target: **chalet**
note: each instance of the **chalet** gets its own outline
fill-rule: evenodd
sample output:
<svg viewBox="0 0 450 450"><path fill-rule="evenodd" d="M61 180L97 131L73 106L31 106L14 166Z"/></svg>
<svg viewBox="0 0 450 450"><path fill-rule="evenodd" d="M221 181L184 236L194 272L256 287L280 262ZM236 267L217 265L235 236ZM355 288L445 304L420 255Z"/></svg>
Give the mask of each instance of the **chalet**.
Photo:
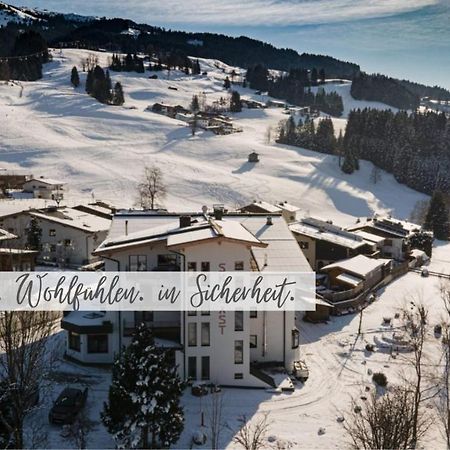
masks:
<svg viewBox="0 0 450 450"><path fill-rule="evenodd" d="M224 313L148 311L138 313L109 311L101 313L72 312L63 319L62 326L68 333L66 354L71 358L86 363L111 363L122 346L130 343L130 335L137 325L143 322L152 328L158 345L163 345L173 352L173 358L182 379L231 386L262 387L276 386L276 382L270 375L261 375L262 365L275 365L291 372L299 356L299 334L296 324L295 312L230 311ZM217 209L213 215L194 213L148 213L140 211L123 211L114 216L108 238L96 249L95 254L105 259L105 271L152 271L156 270L205 271L248 271L297 272L310 271L310 267L280 214L274 214L269 217L255 214L227 213Z"/></svg>
<svg viewBox="0 0 450 450"><path fill-rule="evenodd" d="M348 228L348 230L354 232L363 231L384 238L381 248L381 257L390 258L401 261L405 259L409 252L409 248L408 239L415 233L421 230L421 226L407 221L400 220L390 217L375 217L373 218L368 218L364 221L360 222L356 225Z"/></svg>
<svg viewBox="0 0 450 450"><path fill-rule="evenodd" d="M269 214L277 214L282 212L282 209L279 207L264 201L259 201L255 200L254 202L250 204L240 208L239 211L244 212L252 213Z"/></svg>
<svg viewBox="0 0 450 450"><path fill-rule="evenodd" d="M290 223L289 228L294 235L299 245L313 269L319 271L322 267L334 262L350 258L359 254L368 254L376 257L377 251L376 243L366 240L361 236L357 235L331 223L309 217Z"/></svg>
<svg viewBox="0 0 450 450"><path fill-rule="evenodd" d="M106 238L107 232L111 223L110 219L102 217L96 214L65 207L59 208L54 207L41 210L29 212L29 216L37 219L38 224L42 231L41 241L42 247L38 260L44 263L70 267L78 267L92 262L99 259L91 254L99 244Z"/></svg>
<svg viewBox="0 0 450 450"><path fill-rule="evenodd" d="M371 288L381 281L386 276L390 273L392 265L392 261L388 259L377 259L369 258L363 255L358 255L352 258L330 264L321 268L321 272L328 275L328 284L329 288L338 291L344 291L350 289L356 289L363 291Z"/></svg>
<svg viewBox="0 0 450 450"><path fill-rule="evenodd" d="M57 201L55 202L59 203L64 197L64 182L47 178L42 177L40 178L33 178L27 181L22 185L23 191L28 193L32 193L34 198L38 198Z"/></svg>
<svg viewBox="0 0 450 450"><path fill-rule="evenodd" d="M165 115L169 117L174 118L176 117L176 115L181 113L183 114L190 113L187 109L180 105L167 105L163 103L155 103L152 107L148 107L147 110L151 110L151 111L156 113Z"/></svg>
<svg viewBox="0 0 450 450"><path fill-rule="evenodd" d="M262 102L256 100L250 99L241 99L241 103L243 107L245 107L249 109L261 109L266 108L266 104Z"/></svg>
<svg viewBox="0 0 450 450"><path fill-rule="evenodd" d="M14 171L9 171L0 169L0 190L13 189L21 189L24 183L28 181L34 177L31 174L21 173Z"/></svg>
<svg viewBox="0 0 450 450"><path fill-rule="evenodd" d="M19 248L15 248L15 241L17 240L17 236L4 230L0 229L0 271L34 271L37 251L30 250Z"/></svg>

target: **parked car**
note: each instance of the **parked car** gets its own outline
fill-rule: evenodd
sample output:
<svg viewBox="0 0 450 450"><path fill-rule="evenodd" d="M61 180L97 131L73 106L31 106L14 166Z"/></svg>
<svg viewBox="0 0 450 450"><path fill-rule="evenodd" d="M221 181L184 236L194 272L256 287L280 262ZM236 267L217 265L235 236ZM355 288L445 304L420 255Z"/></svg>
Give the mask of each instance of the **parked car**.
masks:
<svg viewBox="0 0 450 450"><path fill-rule="evenodd" d="M208 386L204 384L195 384L191 387L191 391L192 395L199 397L207 395L209 393Z"/></svg>
<svg viewBox="0 0 450 450"><path fill-rule="evenodd" d="M72 388L65 388L58 397L54 403L49 413L49 422L55 424L70 424L74 422L78 414L85 407L88 391L88 387L83 390Z"/></svg>
<svg viewBox="0 0 450 450"><path fill-rule="evenodd" d="M424 267L422 267L421 270L421 276L424 277L428 277L429 275L429 273L428 268Z"/></svg>

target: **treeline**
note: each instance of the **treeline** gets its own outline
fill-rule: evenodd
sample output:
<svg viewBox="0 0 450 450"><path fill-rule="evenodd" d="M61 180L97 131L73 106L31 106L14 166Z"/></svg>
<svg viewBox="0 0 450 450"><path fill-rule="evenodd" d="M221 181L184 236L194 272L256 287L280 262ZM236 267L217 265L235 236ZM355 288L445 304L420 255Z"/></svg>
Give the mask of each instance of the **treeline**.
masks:
<svg viewBox="0 0 450 450"><path fill-rule="evenodd" d="M144 73L145 71L144 63L143 59L138 57L136 54L132 55L130 53L121 56L117 54L113 54L109 65L109 69L115 71L121 72L122 71L127 72L131 72Z"/></svg>
<svg viewBox="0 0 450 450"><path fill-rule="evenodd" d="M403 83L399 80L379 74L374 74L370 75L365 73L360 73L353 78L351 89L351 93L352 97L359 100L374 101L381 102L399 109L414 110L420 106L420 97L417 92L413 92L407 84Z"/></svg>
<svg viewBox="0 0 450 450"><path fill-rule="evenodd" d="M75 44L91 49L102 48L115 52L133 53L160 53L178 51L189 56L218 59L228 64L247 68L252 65L262 63L274 69L287 71L294 67L302 67L309 69L316 67L323 67L330 77L341 78L352 78L359 70L359 65L336 59L329 56L300 53L294 50L277 48L270 44L246 37L233 37L211 33L193 33L170 30L143 24L137 24L131 20L119 19L104 19L81 21L75 21L59 16L57 22L53 17L51 21L52 27L48 27L48 22L43 22L46 26L44 30L52 45L58 46L65 43ZM130 27L141 32L132 36L125 33Z"/></svg>
<svg viewBox="0 0 450 450"><path fill-rule="evenodd" d="M113 89L110 76L108 70L104 71L100 66L96 65L93 69L89 69L87 73L85 90L88 94L95 98L100 102L105 104L120 105L124 104L124 95L122 86L120 82L116 82ZM72 81L74 77L74 73L72 71Z"/></svg>
<svg viewBox="0 0 450 450"><path fill-rule="evenodd" d="M349 115L344 140L344 152L358 158L369 160L379 167L393 174L397 181L421 192L429 194L436 190L450 193L450 120L442 113L433 112L408 114L402 111L395 114L389 110L364 109L352 111Z"/></svg>
<svg viewBox="0 0 450 450"><path fill-rule="evenodd" d="M332 120L328 118L321 119L316 126L313 120L302 121L301 119L296 122L292 115L290 118L280 124L277 142L284 144L293 145L304 148L317 151L322 153L337 154L342 154L343 148L343 136L341 132L336 138Z"/></svg>
<svg viewBox="0 0 450 450"><path fill-rule="evenodd" d="M50 58L46 42L40 34L31 30L21 33L8 34L3 29L0 33L0 80L7 80L11 79L23 81L34 81L42 78L42 65L50 60Z"/></svg>

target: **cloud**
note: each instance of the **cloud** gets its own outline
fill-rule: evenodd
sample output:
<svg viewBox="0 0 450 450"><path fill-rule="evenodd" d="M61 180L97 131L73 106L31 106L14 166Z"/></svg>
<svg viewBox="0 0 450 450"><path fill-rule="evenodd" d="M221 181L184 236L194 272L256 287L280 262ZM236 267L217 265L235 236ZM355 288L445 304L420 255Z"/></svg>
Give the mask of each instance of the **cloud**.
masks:
<svg viewBox="0 0 450 450"><path fill-rule="evenodd" d="M80 14L125 17L141 22L154 23L220 25L226 26L259 25L298 25L332 23L359 19L389 16L417 10L429 6L438 4L441 0L224 0L129 0L125 2L116 0L98 0L92 3L85 0L29 0L29 6L64 12L76 12ZM23 4L24 0L14 0L10 1L16 5Z"/></svg>

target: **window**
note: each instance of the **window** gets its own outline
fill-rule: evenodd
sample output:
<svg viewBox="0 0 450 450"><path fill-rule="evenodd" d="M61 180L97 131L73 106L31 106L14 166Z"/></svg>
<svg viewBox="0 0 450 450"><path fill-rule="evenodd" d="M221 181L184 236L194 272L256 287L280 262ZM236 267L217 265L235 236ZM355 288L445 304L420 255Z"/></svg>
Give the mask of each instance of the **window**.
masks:
<svg viewBox="0 0 450 450"><path fill-rule="evenodd" d="M202 356L201 361L201 379L204 380L209 380L210 378L210 357L208 356Z"/></svg>
<svg viewBox="0 0 450 450"><path fill-rule="evenodd" d="M197 359L195 356L192 356L188 357L188 378L194 380L198 379L197 378Z"/></svg>
<svg viewBox="0 0 450 450"><path fill-rule="evenodd" d="M80 349L81 345L80 336L79 334L73 332L69 332L68 341L68 343L69 349L80 352Z"/></svg>
<svg viewBox="0 0 450 450"><path fill-rule="evenodd" d="M147 256L145 255L130 255L129 260L129 270L134 272L141 271L147 271Z"/></svg>
<svg viewBox="0 0 450 450"><path fill-rule="evenodd" d="M243 364L243 340L236 340L234 344L234 354L235 364Z"/></svg>
<svg viewBox="0 0 450 450"><path fill-rule="evenodd" d="M161 254L157 256L157 265L160 266L177 266L178 264L177 255L173 254Z"/></svg>
<svg viewBox="0 0 450 450"><path fill-rule="evenodd" d="M244 327L244 315L243 311L235 311L235 331L243 331Z"/></svg>
<svg viewBox="0 0 450 450"><path fill-rule="evenodd" d="M250 335L250 348L257 348L257 335Z"/></svg>
<svg viewBox="0 0 450 450"><path fill-rule="evenodd" d="M197 344L197 323L193 322L189 323L188 324L188 346L196 346Z"/></svg>
<svg viewBox="0 0 450 450"><path fill-rule="evenodd" d="M386 239L385 242L385 246L392 246L393 244L393 243L392 239Z"/></svg>
<svg viewBox="0 0 450 450"><path fill-rule="evenodd" d="M56 236L56 230L54 229L50 229L49 232L49 236L52 237Z"/></svg>
<svg viewBox="0 0 450 450"><path fill-rule="evenodd" d="M197 263L195 262L188 262L187 267L187 271L193 271L193 272L197 271Z"/></svg>
<svg viewBox="0 0 450 450"><path fill-rule="evenodd" d="M309 242L301 241L300 242L300 248L304 250L309 249Z"/></svg>
<svg viewBox="0 0 450 450"><path fill-rule="evenodd" d="M143 311L142 314L142 321L145 322L153 322L154 320L154 315L153 311Z"/></svg>
<svg viewBox="0 0 450 450"><path fill-rule="evenodd" d="M255 310L251 310L250 313L250 318L257 318L257 311Z"/></svg>
<svg viewBox="0 0 450 450"><path fill-rule="evenodd" d="M292 330L292 348L294 349L299 347L299 332L297 329L293 329L295 330Z"/></svg>
<svg viewBox="0 0 450 450"><path fill-rule="evenodd" d="M201 271L204 272L209 272L210 270L210 262L201 262Z"/></svg>
<svg viewBox="0 0 450 450"><path fill-rule="evenodd" d="M49 249L51 253L52 252L56 252L56 244L51 244Z"/></svg>
<svg viewBox="0 0 450 450"><path fill-rule="evenodd" d="M205 322L201 323L201 345L204 346L209 346L210 344L210 323L208 322Z"/></svg>
<svg viewBox="0 0 450 450"><path fill-rule="evenodd" d="M87 345L88 349L88 353L108 353L108 335L88 335L87 339L88 339Z"/></svg>
<svg viewBox="0 0 450 450"><path fill-rule="evenodd" d="M234 379L239 380L243 379L243 373L235 373L234 375Z"/></svg>
<svg viewBox="0 0 450 450"><path fill-rule="evenodd" d="M72 241L69 239L65 239L64 242L64 246L67 247L68 247L72 245Z"/></svg>
<svg viewBox="0 0 450 450"><path fill-rule="evenodd" d="M243 271L244 269L244 262L242 261L237 261L235 262L235 266L234 270L237 271Z"/></svg>
<svg viewBox="0 0 450 450"><path fill-rule="evenodd" d="M188 312L188 316L195 316L197 315L197 311L193 311L189 310Z"/></svg>
<svg viewBox="0 0 450 450"><path fill-rule="evenodd" d="M210 316L210 311L201 311L201 315L204 316Z"/></svg>

